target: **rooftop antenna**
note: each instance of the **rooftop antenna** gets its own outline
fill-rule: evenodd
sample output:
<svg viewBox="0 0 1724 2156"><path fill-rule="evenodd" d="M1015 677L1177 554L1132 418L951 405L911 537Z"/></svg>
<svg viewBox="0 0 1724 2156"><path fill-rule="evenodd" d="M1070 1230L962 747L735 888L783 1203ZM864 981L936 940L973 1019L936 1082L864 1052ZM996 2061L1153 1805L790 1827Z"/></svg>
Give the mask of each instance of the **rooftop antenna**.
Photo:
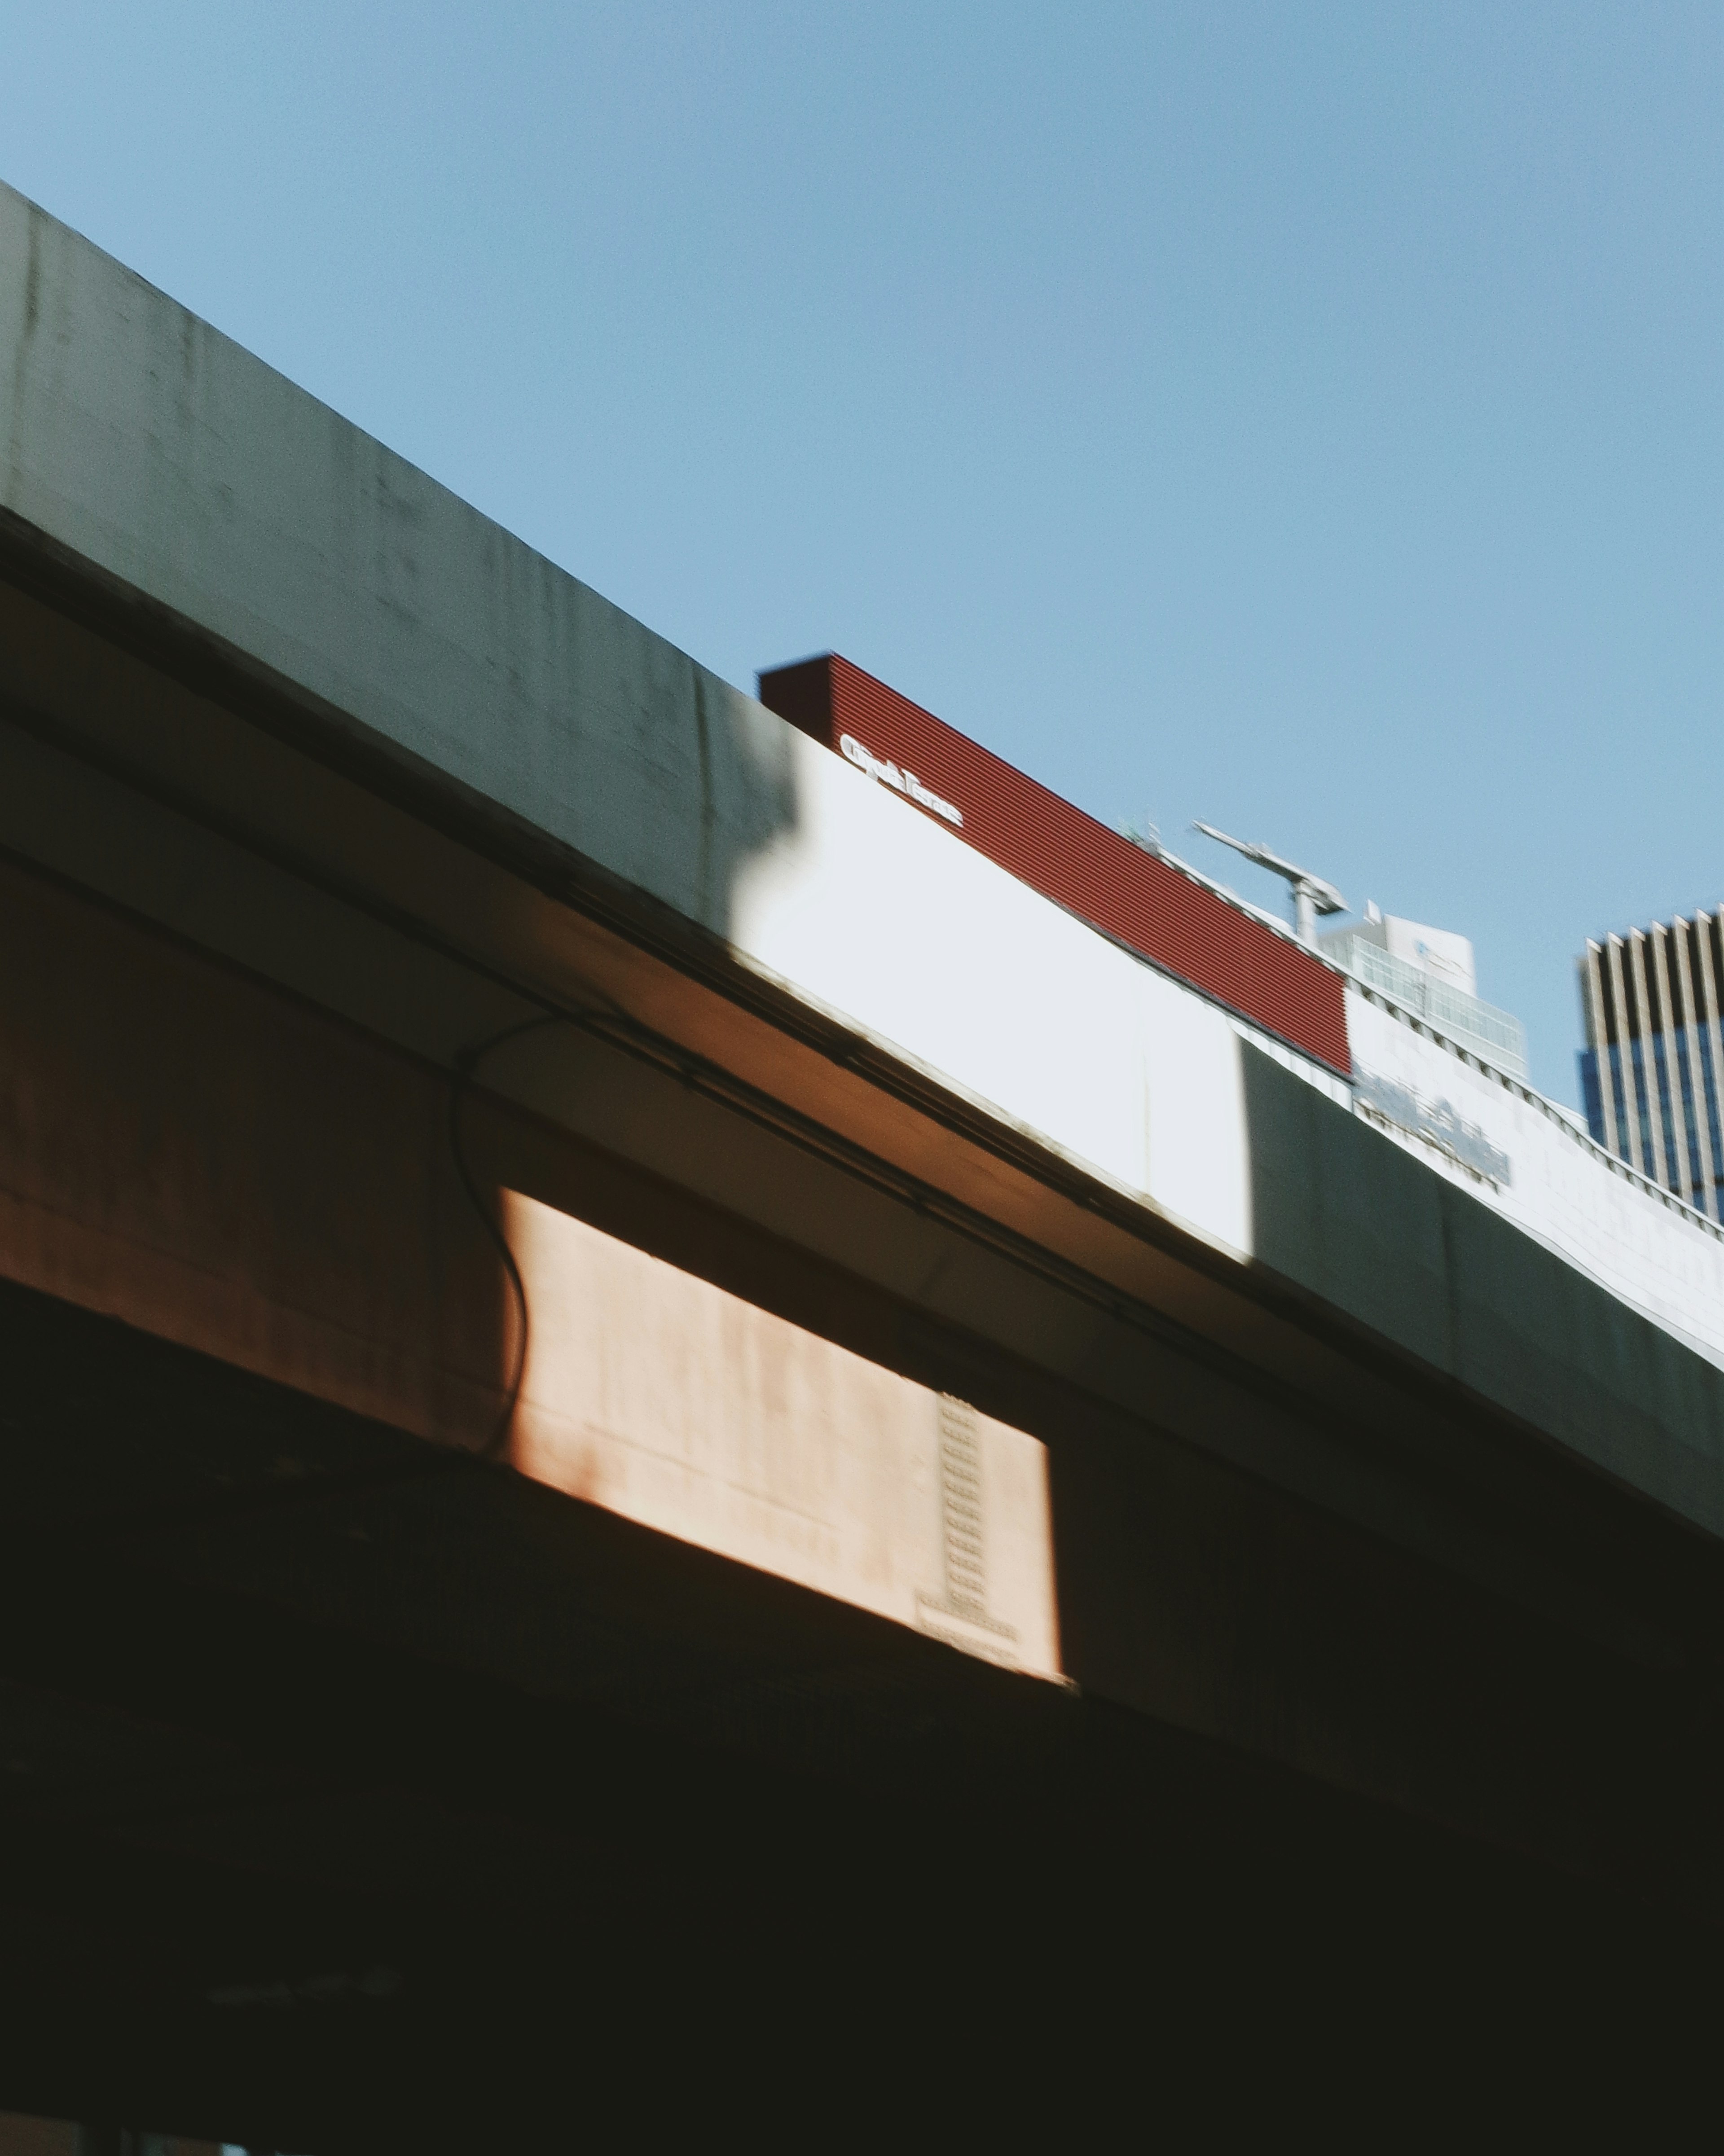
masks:
<svg viewBox="0 0 1724 2156"><path fill-rule="evenodd" d="M1236 850L1248 859L1285 878L1291 887L1295 906L1296 932L1300 941L1310 946L1316 946L1316 916L1347 911L1347 902L1333 886L1301 869L1260 844L1242 841L1202 822L1193 823L1194 830Z"/></svg>

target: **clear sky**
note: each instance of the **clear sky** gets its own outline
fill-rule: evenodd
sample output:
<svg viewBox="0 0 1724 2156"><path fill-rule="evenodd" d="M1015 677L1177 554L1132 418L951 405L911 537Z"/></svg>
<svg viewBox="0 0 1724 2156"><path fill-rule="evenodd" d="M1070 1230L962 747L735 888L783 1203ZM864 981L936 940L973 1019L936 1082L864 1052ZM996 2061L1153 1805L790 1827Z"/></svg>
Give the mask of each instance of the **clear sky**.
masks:
<svg viewBox="0 0 1724 2156"><path fill-rule="evenodd" d="M1304 5L723 4L44 7L0 7L0 175L732 680L811 650L835 648L1114 824L1150 812L1175 849L1266 903L1281 887L1183 829L1196 815L1292 854L1347 894L1473 937L1483 992L1527 1023L1537 1082L1575 1100L1573 957L1587 935L1724 897L1724 8L1711 5Z"/></svg>

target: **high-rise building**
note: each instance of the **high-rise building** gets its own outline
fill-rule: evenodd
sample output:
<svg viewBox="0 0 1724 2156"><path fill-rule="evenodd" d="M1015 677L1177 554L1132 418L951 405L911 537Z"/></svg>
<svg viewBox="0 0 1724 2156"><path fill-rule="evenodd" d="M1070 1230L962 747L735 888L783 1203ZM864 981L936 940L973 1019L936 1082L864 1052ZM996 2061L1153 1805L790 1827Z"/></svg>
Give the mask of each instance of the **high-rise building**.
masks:
<svg viewBox="0 0 1724 2156"><path fill-rule="evenodd" d="M1714 1219L1724 1218L1724 937L1721 937L1721 908L1589 941L1578 964L1586 1047L1579 1056L1583 1096L1593 1137L1639 1170Z"/></svg>

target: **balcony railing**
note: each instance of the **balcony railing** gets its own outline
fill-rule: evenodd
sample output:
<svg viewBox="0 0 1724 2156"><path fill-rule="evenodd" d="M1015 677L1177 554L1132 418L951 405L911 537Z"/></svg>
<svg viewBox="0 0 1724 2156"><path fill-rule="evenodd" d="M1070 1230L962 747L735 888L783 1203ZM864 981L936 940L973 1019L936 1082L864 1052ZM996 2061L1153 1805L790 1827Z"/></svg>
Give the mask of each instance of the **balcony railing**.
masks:
<svg viewBox="0 0 1724 2156"><path fill-rule="evenodd" d="M1379 946L1356 935L1328 944L1325 948L1362 983L1423 1019L1427 1024L1510 1076L1524 1081L1528 1074L1524 1028L1514 1016L1434 978L1415 965L1391 955Z"/></svg>

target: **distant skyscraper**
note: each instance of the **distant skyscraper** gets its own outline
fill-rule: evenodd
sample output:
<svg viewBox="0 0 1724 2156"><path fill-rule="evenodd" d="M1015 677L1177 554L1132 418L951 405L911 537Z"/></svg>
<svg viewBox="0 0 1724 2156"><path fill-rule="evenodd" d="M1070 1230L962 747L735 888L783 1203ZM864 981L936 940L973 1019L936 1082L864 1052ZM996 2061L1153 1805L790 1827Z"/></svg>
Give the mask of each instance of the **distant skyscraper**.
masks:
<svg viewBox="0 0 1724 2156"><path fill-rule="evenodd" d="M1721 908L1589 942L1578 965L1586 1045L1579 1060L1587 1117L1594 1139L1713 1219L1724 1218L1724 941L1721 937Z"/></svg>

